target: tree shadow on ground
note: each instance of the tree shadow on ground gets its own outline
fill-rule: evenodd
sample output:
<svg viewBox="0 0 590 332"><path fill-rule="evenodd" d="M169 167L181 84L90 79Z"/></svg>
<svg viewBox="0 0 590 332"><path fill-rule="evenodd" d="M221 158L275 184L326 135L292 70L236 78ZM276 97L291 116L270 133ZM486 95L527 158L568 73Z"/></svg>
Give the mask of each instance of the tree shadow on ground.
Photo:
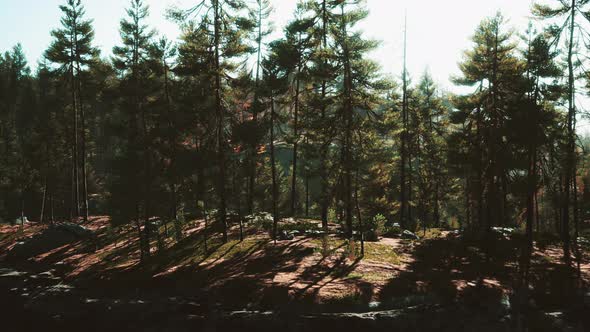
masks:
<svg viewBox="0 0 590 332"><path fill-rule="evenodd" d="M380 301L386 303L396 298L420 295L433 295L443 302L453 302L465 295L471 296L471 292L477 290L481 296L489 297L493 300L499 300L507 285L511 285L517 257L513 245L506 243L490 243L487 247L481 246L471 241L463 241L462 239L449 237L429 240L418 244L411 255L411 260L402 272L390 280L382 289L379 296Z"/></svg>

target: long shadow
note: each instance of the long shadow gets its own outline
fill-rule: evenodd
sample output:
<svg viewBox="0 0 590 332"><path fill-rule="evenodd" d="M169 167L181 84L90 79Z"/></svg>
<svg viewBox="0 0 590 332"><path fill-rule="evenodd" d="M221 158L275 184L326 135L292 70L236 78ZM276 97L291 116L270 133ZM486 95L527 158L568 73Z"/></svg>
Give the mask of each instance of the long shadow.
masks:
<svg viewBox="0 0 590 332"><path fill-rule="evenodd" d="M381 302L387 302L394 298L422 295L433 295L445 302L452 302L467 294L459 291L466 289L472 290L476 289L484 293L494 293L499 302L503 290L494 287L495 284L511 284L514 271L513 263L518 259L510 251L500 247L495 247L482 248L475 243L453 238L442 238L427 241L420 244L416 247L411 257L412 261L399 275L390 280L382 290L379 297ZM498 250L489 250L494 248Z"/></svg>

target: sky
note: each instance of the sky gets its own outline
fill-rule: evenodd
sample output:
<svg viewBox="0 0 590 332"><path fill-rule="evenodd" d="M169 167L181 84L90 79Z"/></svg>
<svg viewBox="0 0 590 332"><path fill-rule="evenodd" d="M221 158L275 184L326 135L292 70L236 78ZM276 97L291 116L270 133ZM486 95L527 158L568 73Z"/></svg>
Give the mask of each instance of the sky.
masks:
<svg viewBox="0 0 590 332"><path fill-rule="evenodd" d="M404 16L407 12L408 69L415 82L427 68L437 83L444 89L452 91L457 90L449 81L450 76L458 74L458 64L464 51L470 47L471 43L470 39L477 25L483 18L494 15L498 10L502 11L511 27L518 31L524 31L530 19L531 0L367 0L367 6L370 16L358 27L365 32L366 37L380 41L382 45L370 55L381 64L384 73L399 77L402 71ZM29 62L34 67L51 41L50 31L58 27L61 14L58 6L66 0L0 0L0 51L7 50L17 43L22 43ZM88 17L94 20L95 44L101 48L103 56L110 55L112 47L120 42L118 30L120 21L129 0L83 0ZM179 33L177 25L165 19L165 10L174 4L184 9L198 0L144 0L150 7L150 16L147 22L161 34L175 40ZM279 37L283 26L290 20L297 0L271 0L274 10L271 18L275 27L274 37Z"/></svg>
<svg viewBox="0 0 590 332"><path fill-rule="evenodd" d="M512 29L516 34L524 32L530 22L538 26L542 24L531 17L532 0L366 0L369 17L358 25L358 29L362 30L367 38L380 41L380 46L369 55L381 65L383 74L401 80L403 53L404 19L407 15L407 64L411 79L415 84L427 69L441 90L456 93L465 93L471 90L452 85L450 78L460 74L458 67L465 51L472 47L471 39L477 26L484 18L493 16L500 10L507 20L507 28ZM50 31L59 27L62 14L58 6L66 0L0 0L0 53L21 42L30 65L34 69L51 41ZM94 44L101 49L103 58L110 56L112 47L120 43L119 22L125 14L125 9L129 4L129 0L82 0L86 10L87 18L92 19L95 32ZM179 34L178 26L165 18L166 10L172 6L188 8L199 0L143 0L151 8L147 23L161 34L175 41ZM274 9L271 18L275 30L268 40L281 37L283 27L292 19L297 0L270 0ZM581 118L578 129L586 135L590 135L590 121ZM590 100L583 96L583 105L586 110L590 109ZM535 0L545 2L550 0Z"/></svg>

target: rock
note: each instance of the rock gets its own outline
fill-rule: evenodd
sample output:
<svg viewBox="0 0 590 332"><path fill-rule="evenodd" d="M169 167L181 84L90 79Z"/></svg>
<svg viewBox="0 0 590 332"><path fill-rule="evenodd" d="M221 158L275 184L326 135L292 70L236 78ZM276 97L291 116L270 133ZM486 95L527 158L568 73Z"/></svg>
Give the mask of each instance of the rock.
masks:
<svg viewBox="0 0 590 332"><path fill-rule="evenodd" d="M62 246L82 240L89 239L94 242L95 238L94 232L80 225L68 223L64 223L50 227L43 231L43 232L21 242L18 242L8 254L6 259L17 260L24 260L41 254Z"/></svg>
<svg viewBox="0 0 590 332"><path fill-rule="evenodd" d="M420 240L420 237L415 234L412 232L408 230L404 230L401 235L401 238L406 239L416 240Z"/></svg>
<svg viewBox="0 0 590 332"><path fill-rule="evenodd" d="M94 232L93 232L87 228L77 224L69 223L62 223L64 224L59 224L55 226L52 227L55 229L61 231L69 232L81 238L90 238L94 236Z"/></svg>
<svg viewBox="0 0 590 332"><path fill-rule="evenodd" d="M289 232L282 230L279 234L279 240L293 240L294 238L294 236Z"/></svg>
<svg viewBox="0 0 590 332"><path fill-rule="evenodd" d="M515 231L515 229L514 228L502 227L492 227L491 229L494 233L507 237L511 236Z"/></svg>
<svg viewBox="0 0 590 332"><path fill-rule="evenodd" d="M273 215L267 212L258 212L260 213L250 214L252 215L247 215L244 219L246 223L272 223L273 221Z"/></svg>
<svg viewBox="0 0 590 332"><path fill-rule="evenodd" d="M24 217L20 217L15 220L15 224L21 224L28 223L29 221L26 216L22 216Z"/></svg>
<svg viewBox="0 0 590 332"><path fill-rule="evenodd" d="M306 230L305 233L306 234L310 236L320 236L324 235L324 232L321 230Z"/></svg>

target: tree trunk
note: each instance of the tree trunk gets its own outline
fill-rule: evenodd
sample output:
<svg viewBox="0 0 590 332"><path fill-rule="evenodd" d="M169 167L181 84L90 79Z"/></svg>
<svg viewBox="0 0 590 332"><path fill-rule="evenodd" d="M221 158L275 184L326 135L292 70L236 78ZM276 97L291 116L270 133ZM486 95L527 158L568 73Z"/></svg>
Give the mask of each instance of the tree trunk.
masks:
<svg viewBox="0 0 590 332"><path fill-rule="evenodd" d="M257 45L257 61L256 65L255 88L255 92L254 101L255 105L253 113L253 122L257 125L258 108L259 103L258 99L259 97L259 93L260 71L261 67L262 45L262 2L258 0L258 10L257 14L258 18ZM254 199L256 180L257 146L253 145L251 148L250 169L248 192L248 214L253 214Z"/></svg>
<svg viewBox="0 0 590 332"><path fill-rule="evenodd" d="M208 217L207 200L204 199L203 201L204 215L204 223L205 223L203 232L204 240L204 245L205 253L209 252L208 251Z"/></svg>
<svg viewBox="0 0 590 332"><path fill-rule="evenodd" d="M276 245L277 234L278 214L277 204L278 198L278 190L276 180L276 168L275 151L274 140L275 112L274 99L273 92L271 92L271 98L270 102L271 106L270 135L270 149L271 165L272 187L272 202L273 224L273 239Z"/></svg>
<svg viewBox="0 0 590 332"><path fill-rule="evenodd" d="M535 216L536 228L536 232L539 233L540 231L540 216L538 194L538 190L535 190L534 198L535 210Z"/></svg>
<svg viewBox="0 0 590 332"><path fill-rule="evenodd" d="M526 215L527 219L526 224L527 249L527 253L530 254L533 248L533 234L534 212L534 201L536 189L536 149L533 143L529 147L527 185L528 183L527 204L527 211Z"/></svg>
<svg viewBox="0 0 590 332"><path fill-rule="evenodd" d="M72 92L71 90L72 98L73 127L72 138L72 173L73 178L72 182L73 198L73 202L74 208L72 212L74 212L76 217L80 217L79 194L78 155L78 128L77 105L76 90L74 70L74 66L72 65L71 73L72 87Z"/></svg>
<svg viewBox="0 0 590 332"><path fill-rule="evenodd" d="M326 169L326 156L328 152L328 142L323 142L320 153L320 167L321 189L321 214L322 228L325 234L327 233L328 227L328 207L329 203L328 196L328 175ZM322 36L321 49L323 50L328 47L327 42L327 25L328 21L327 16L326 0L322 0ZM325 103L327 92L327 83L324 79L322 82L321 94L322 98L321 115L322 124L324 124L326 117L326 107ZM327 65L326 60L323 65Z"/></svg>
<svg viewBox="0 0 590 332"><path fill-rule="evenodd" d="M55 220L54 215L54 194L52 190L50 197L50 223L53 224L54 224Z"/></svg>
<svg viewBox="0 0 590 332"><path fill-rule="evenodd" d="M291 216L296 217L297 193L296 187L297 177L298 146L299 136L299 125L298 121L299 105L300 81L299 76L300 65L299 63L298 68L295 87L296 88L295 95L294 120L293 130L294 130L293 154L292 169L291 200Z"/></svg>
<svg viewBox="0 0 590 332"><path fill-rule="evenodd" d="M407 92L407 68L406 64L407 58L407 18L404 24L404 46L402 82L403 85L402 90L402 121L403 127L401 135L401 148L400 155L401 153L400 170L400 225L403 229L407 229L406 216L406 212L408 203L406 193L407 193L406 182L406 163L408 127Z"/></svg>
<svg viewBox="0 0 590 332"><path fill-rule="evenodd" d="M43 223L44 219L45 207L46 200L47 198L48 182L47 177L45 177L44 186L42 197L41 210L40 214L39 223Z"/></svg>
<svg viewBox="0 0 590 332"><path fill-rule="evenodd" d="M82 175L83 205L83 214L84 222L88 222L89 216L88 198L87 175L87 169L86 132L86 125L85 112L82 100L81 87L81 83L79 80L78 85L78 90L79 106L80 110L82 131L81 136L82 171Z"/></svg>
<svg viewBox="0 0 590 332"><path fill-rule="evenodd" d="M573 186L572 190L573 194L573 207L574 229L574 251L576 258L577 275L579 280L581 277L581 259L582 259L578 241L579 235L579 221L578 217L579 213L578 208L578 202L577 193L578 195L577 178L576 174L575 172L572 181Z"/></svg>
<svg viewBox="0 0 590 332"><path fill-rule="evenodd" d="M571 260L570 253L570 240L569 219L570 197L570 188L571 176L574 169L575 137L575 133L573 129L573 125L575 117L574 90L574 85L575 81L573 63L574 30L575 28L576 0L571 0L571 6L570 23L569 32L570 32L567 58L568 68L568 105L567 128L568 140L567 148L566 165L564 175L565 190L562 211L562 226L563 248L564 261L569 264Z"/></svg>
<svg viewBox="0 0 590 332"><path fill-rule="evenodd" d="M238 214L239 228L239 238L241 243L244 239L243 230L243 224L241 206L241 190L237 177L237 172L234 172L234 176L232 178L232 185L234 193L234 196L237 192L236 199L236 205ZM236 168L240 167L238 162L236 162L236 163Z"/></svg>
<svg viewBox="0 0 590 332"><path fill-rule="evenodd" d="M438 229L439 227L440 229L440 218L439 203L440 205L439 198L439 180L437 176L434 197L434 223Z"/></svg>
<svg viewBox="0 0 590 332"><path fill-rule="evenodd" d="M356 176L355 197L357 216L359 222L359 226L361 246L361 257L364 257L364 229L361 214L358 195L359 183L359 169L357 168Z"/></svg>
<svg viewBox="0 0 590 332"><path fill-rule="evenodd" d="M347 42L348 34L345 22L342 20L342 34L345 38L342 46L343 50L344 78L344 106L343 104L345 126L344 153L344 191L343 189L345 207L347 234L349 239L353 239L353 226L352 217L353 212L352 199L353 192L352 183L352 171L353 166L352 149L353 112L352 95L352 70L350 61L350 53ZM342 17L344 17L344 3L341 6Z"/></svg>
<svg viewBox="0 0 590 332"><path fill-rule="evenodd" d="M220 16L219 0L213 0L214 18L214 45L215 67L215 105L217 116L217 141L218 167L219 171L218 178L218 193L220 202L219 211L219 217L222 225L223 239L222 239L225 244L228 240L228 228L226 212L226 194L225 185L226 181L225 166L225 153L224 128L224 114L222 103L221 86L220 43L221 45L220 34L221 25Z"/></svg>

